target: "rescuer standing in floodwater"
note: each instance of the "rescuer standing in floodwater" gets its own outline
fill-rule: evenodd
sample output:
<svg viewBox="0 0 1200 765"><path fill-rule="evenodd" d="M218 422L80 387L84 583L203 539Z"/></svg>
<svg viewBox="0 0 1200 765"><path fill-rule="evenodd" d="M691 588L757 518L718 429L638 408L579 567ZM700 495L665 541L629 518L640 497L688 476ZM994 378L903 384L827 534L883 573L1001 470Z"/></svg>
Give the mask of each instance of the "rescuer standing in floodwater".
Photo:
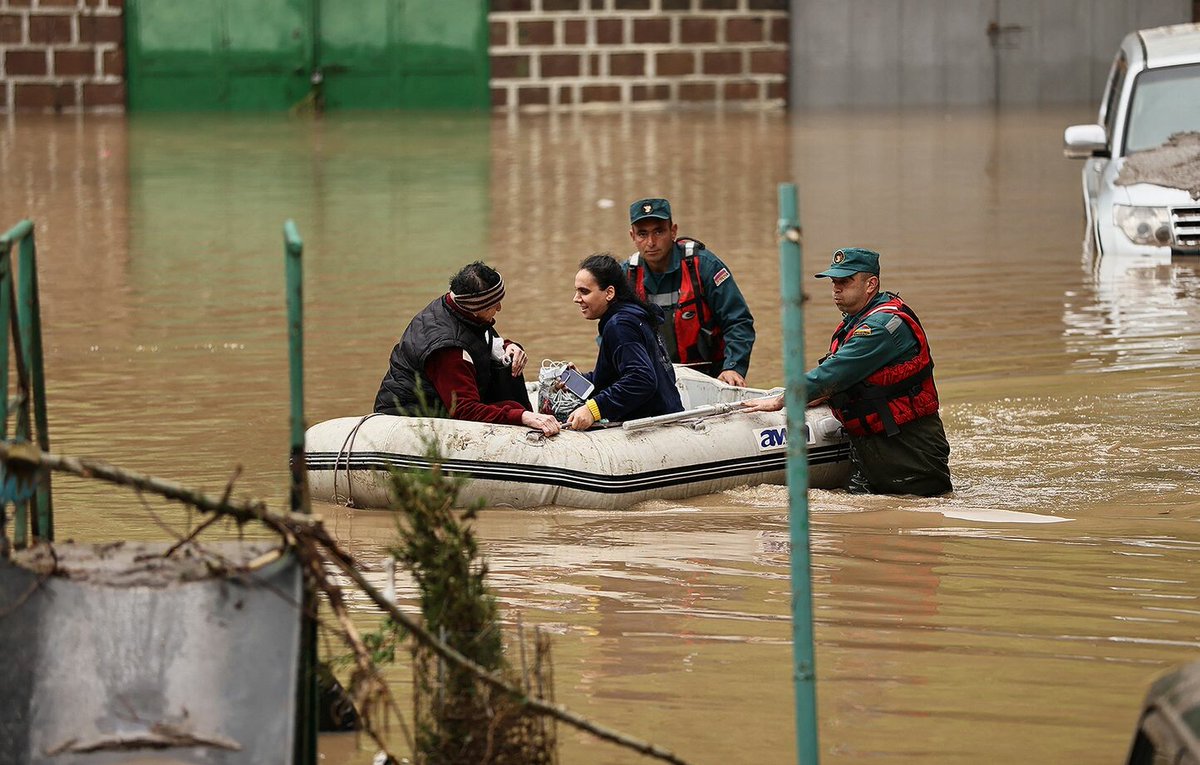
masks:
<svg viewBox="0 0 1200 765"><path fill-rule="evenodd" d="M831 279L833 301L844 317L832 336L829 352L805 377L809 405L827 403L850 436L852 472L848 489L853 493L905 494L935 497L953 490L948 462L950 449L939 413L939 400L933 377L933 363L926 334L916 314L895 294L880 290L879 253L861 248L843 248L834 253L830 267L815 277ZM750 411L774 411L783 408L784 396L748 400L744 406Z"/></svg>

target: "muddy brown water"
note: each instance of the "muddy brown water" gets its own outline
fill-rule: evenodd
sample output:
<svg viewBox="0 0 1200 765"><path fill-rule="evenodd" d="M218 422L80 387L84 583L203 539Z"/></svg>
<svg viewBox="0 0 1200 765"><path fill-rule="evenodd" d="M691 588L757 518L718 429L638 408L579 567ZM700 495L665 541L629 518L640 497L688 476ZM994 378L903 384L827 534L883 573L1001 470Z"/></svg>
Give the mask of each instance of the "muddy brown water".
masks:
<svg viewBox="0 0 1200 765"><path fill-rule="evenodd" d="M1090 105L1051 111L489 117L341 115L319 120L275 118L16 118L0 124L0 226L31 216L37 224L52 447L65 454L89 455L219 493L240 464L236 493L284 503L288 402L281 225L291 216L305 236L307 415L310 422L367 411L398 332L461 263L482 257L501 269L509 286L498 327L527 346L530 356L592 362L595 326L580 318L569 297L577 262L592 251L629 252L626 206L644 194L669 196L682 232L701 238L731 266L758 320L750 383L768 388L782 381L775 188L787 180L800 184L806 274L820 270L839 245L870 246L883 252L883 283L914 305L930 333L958 491L939 500L811 493L821 751L826 763L1114 762L1123 759L1147 684L1157 673L1200 656L1200 425L1200 279L1192 262L1138 269L1089 262L1081 250L1080 166L1060 156L1062 127L1093 119ZM553 632L558 700L575 711L700 763L795 761L786 490L758 487L616 512L556 509L485 512L478 525L504 607ZM68 477L55 477L56 522L62 540L164 539L187 522L184 512ZM374 566L393 535L390 515L320 506L341 541ZM823 282L810 278L806 357L816 360L838 318ZM639 756L562 728L563 763L640 763ZM366 763L372 754L346 736L324 736L325 762Z"/></svg>

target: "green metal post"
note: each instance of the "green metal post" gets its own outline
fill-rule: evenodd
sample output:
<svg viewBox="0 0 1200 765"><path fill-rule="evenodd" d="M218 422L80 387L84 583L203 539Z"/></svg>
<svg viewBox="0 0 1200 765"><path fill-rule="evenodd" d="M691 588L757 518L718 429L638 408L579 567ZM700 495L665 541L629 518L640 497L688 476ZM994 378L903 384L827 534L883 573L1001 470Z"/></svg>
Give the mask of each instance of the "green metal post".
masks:
<svg viewBox="0 0 1200 765"><path fill-rule="evenodd" d="M2 417L2 435L7 438L8 410L10 406L8 395L8 339L12 338L12 362L17 371L17 418L13 439L32 441L30 409L32 394L30 363L36 356L37 380L43 407L45 396L41 362L42 338L41 322L37 320L37 267L34 243L34 224L30 221L21 221L0 238L0 252L4 261L4 271L0 277L0 322L7 326L0 339L0 361L2 365L0 396L0 413ZM40 475L35 496L36 511L31 518L29 500L14 503L13 532L13 546L18 549L26 547L30 536L50 541L54 539L54 523L49 491L49 475ZM43 450L48 450L49 442L46 436L46 415L43 408L38 421L41 425L40 445L44 442ZM13 245L18 247L19 264L16 277L13 276ZM19 282L20 296L15 295L14 279ZM37 342L35 355L30 350L35 338Z"/></svg>
<svg viewBox="0 0 1200 765"><path fill-rule="evenodd" d="M22 352L25 368L29 374L37 444L44 453L50 450L48 431L40 309L34 234L31 226L27 236L20 241L18 274L18 311ZM49 470L42 470L35 498L36 507L34 533L35 540L54 541L53 511Z"/></svg>
<svg viewBox="0 0 1200 765"><path fill-rule="evenodd" d="M819 761L814 640L813 627L809 516L807 499L808 475L805 412L807 405L805 382L801 232L797 191L795 184L779 184L780 271L783 312L783 338L788 437L787 479L789 490L790 548L791 556L793 663L798 761L801 765L816 765Z"/></svg>
<svg viewBox="0 0 1200 765"><path fill-rule="evenodd" d="M303 242L293 221L287 220L284 227L286 262L290 397L291 404L290 429L291 482L290 499L292 512L311 512L304 451L305 422L303 413L304 401L303 376L303 323L302 256Z"/></svg>
<svg viewBox="0 0 1200 765"><path fill-rule="evenodd" d="M302 260L303 243L294 221L288 219L284 225L288 335L289 339L290 419L290 464L291 468L290 505L293 512L311 513L304 450L305 429L303 411L303 321ZM317 618L318 599L312 587L306 586L302 613L300 656L298 672L296 731L293 762L297 765L315 765L318 759L317 742L318 709L317 662Z"/></svg>
<svg viewBox="0 0 1200 765"><path fill-rule="evenodd" d="M0 238L0 322L7 328L12 307L11 297L13 293L11 255L12 242L19 239L18 230L22 227L19 225ZM9 346L7 332L3 341L0 345L0 439L7 439L9 364Z"/></svg>
<svg viewBox="0 0 1200 765"><path fill-rule="evenodd" d="M0 238L0 325L9 326L13 290L11 271L11 250L17 228ZM9 351L8 332L5 330L0 347L0 439L7 439L9 364ZM24 548L26 541L24 530L26 520L18 505L14 520L14 544ZM9 549L6 526L6 514L4 503L0 503L0 557L6 557Z"/></svg>

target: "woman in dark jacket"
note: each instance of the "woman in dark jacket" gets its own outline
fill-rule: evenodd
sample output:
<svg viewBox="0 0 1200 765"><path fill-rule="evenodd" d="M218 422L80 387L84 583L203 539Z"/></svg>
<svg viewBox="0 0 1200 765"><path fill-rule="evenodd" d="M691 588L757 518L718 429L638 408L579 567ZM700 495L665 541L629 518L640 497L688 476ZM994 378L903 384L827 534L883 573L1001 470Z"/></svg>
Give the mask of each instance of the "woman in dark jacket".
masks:
<svg viewBox="0 0 1200 765"><path fill-rule="evenodd" d="M599 320L599 351L594 371L585 375L595 386L593 397L569 415L566 424L572 430L585 430L599 420L622 421L682 411L682 405L669 356L656 331L663 318L662 310L637 298L617 261L606 253L591 256L583 260L576 276L574 300L587 320Z"/></svg>

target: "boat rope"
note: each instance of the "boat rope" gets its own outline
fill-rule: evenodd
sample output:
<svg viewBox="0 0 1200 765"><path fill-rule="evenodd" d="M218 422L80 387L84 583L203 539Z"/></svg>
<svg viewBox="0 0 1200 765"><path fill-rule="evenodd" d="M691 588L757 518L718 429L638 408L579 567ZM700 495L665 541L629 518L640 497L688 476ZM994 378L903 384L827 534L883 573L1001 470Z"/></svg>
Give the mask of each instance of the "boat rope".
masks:
<svg viewBox="0 0 1200 765"><path fill-rule="evenodd" d="M361 417L350 431L336 455L333 470L332 497L333 501L340 504L345 500L344 505L348 507L354 507L352 492L352 472L350 466L350 458L354 444L354 440L359 430L365 421L381 413L372 413ZM345 457L345 471L347 490L346 496L339 496L337 490L337 483L339 468L342 462L343 453Z"/></svg>

